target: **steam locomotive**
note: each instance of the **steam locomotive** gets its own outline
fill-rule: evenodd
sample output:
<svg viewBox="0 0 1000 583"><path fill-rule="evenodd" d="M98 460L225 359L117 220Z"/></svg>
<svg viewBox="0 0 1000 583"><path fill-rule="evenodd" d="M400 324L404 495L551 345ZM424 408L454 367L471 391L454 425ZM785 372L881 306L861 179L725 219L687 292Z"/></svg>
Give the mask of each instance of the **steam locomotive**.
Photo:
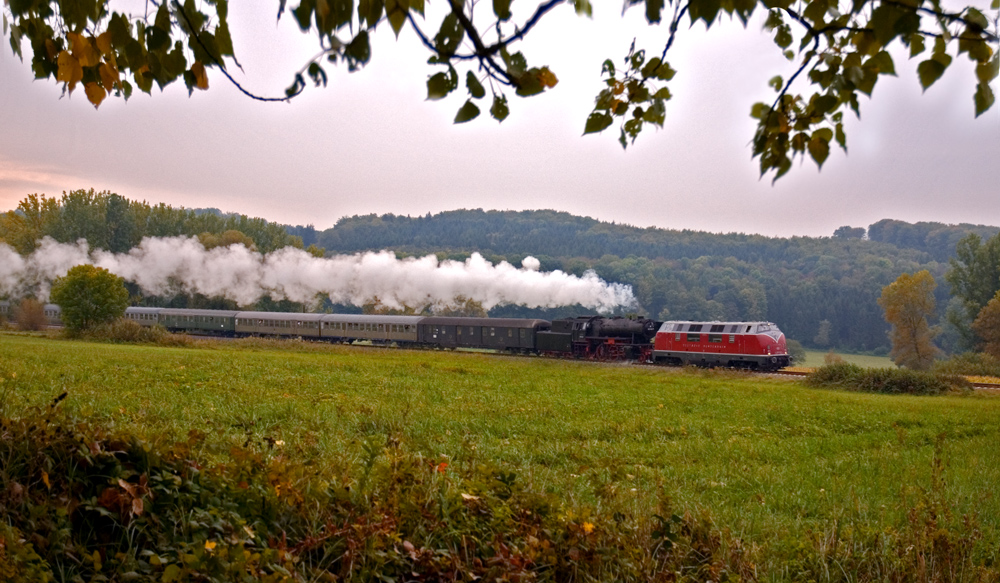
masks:
<svg viewBox="0 0 1000 583"><path fill-rule="evenodd" d="M457 348L488 349L506 352L611 361L630 361L676 365L719 366L766 370L777 370L790 364L784 334L771 322L703 322L677 321L659 322L645 318L586 316L553 320L492 318L289 313L161 308L129 307L124 316L144 326L160 325L173 332L230 337L258 336L297 337L343 343L368 342L373 344L453 349ZM46 313L52 325L59 325L59 306L46 305ZM0 315L11 313L9 304L0 301Z"/></svg>

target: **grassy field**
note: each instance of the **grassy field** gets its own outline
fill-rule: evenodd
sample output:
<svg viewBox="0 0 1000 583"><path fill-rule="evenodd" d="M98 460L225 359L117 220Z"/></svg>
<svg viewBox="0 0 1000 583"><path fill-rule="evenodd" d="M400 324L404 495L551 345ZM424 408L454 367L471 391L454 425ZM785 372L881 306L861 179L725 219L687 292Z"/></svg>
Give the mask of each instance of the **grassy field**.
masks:
<svg viewBox="0 0 1000 583"><path fill-rule="evenodd" d="M1000 501L992 494L1000 476L1000 398L978 396L894 397L809 389L794 381L718 371L697 371L447 352L394 350L291 343L213 342L192 349L106 344L17 335L0 335L0 415L13 416L68 391L63 407L154 440L183 439L193 428L206 433L200 444L206 456L224 455L230 446L253 440L274 444L283 454L311 465L318 477L355 473L371 449L392 439L434 463L459 464L491 463L515 474L526 489L556 495L568 514L651 516L668 504L676 510L708 511L716 525L762 545L794 545L796 539L853 529L886 529L902 523L929 494L946 500L955 517L977 515L983 543L996 561L1000 539ZM942 464L935 474L935 450Z"/></svg>
<svg viewBox="0 0 1000 583"><path fill-rule="evenodd" d="M863 367L872 368L895 368L896 365L886 356L859 355L838 353L836 354L846 362L856 364ZM823 366L829 351L806 350L806 359L804 363L796 363L796 366L810 367L811 368Z"/></svg>

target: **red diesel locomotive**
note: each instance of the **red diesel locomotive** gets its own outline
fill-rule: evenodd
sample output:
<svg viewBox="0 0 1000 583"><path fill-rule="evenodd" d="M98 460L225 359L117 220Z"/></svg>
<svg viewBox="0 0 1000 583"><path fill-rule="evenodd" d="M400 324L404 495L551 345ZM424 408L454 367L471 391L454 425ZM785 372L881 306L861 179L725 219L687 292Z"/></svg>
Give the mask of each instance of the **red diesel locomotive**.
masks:
<svg viewBox="0 0 1000 583"><path fill-rule="evenodd" d="M668 321L661 325L655 337L652 355L654 362L679 365L715 366L734 367L762 370L775 370L788 366L790 361L784 334L771 322L708 322Z"/></svg>

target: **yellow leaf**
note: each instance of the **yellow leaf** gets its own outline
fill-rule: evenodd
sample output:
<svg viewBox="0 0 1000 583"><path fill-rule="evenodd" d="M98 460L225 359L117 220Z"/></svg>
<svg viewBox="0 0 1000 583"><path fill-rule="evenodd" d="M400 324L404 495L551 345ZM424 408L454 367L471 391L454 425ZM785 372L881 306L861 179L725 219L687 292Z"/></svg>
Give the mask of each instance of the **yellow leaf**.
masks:
<svg viewBox="0 0 1000 583"><path fill-rule="evenodd" d="M105 98L107 94L104 88L96 83L92 82L85 84L85 92L89 101L97 108Z"/></svg>
<svg viewBox="0 0 1000 583"><path fill-rule="evenodd" d="M48 474L43 469L42 474L42 480L48 490L51 490L51 486Z"/></svg>
<svg viewBox="0 0 1000 583"><path fill-rule="evenodd" d="M205 544L205 549L209 551L213 551L216 547L217 543L210 541L206 541Z"/></svg>
<svg viewBox="0 0 1000 583"><path fill-rule="evenodd" d="M82 67L87 67L96 66L100 61L100 55L94 47L90 39L80 34L70 32L65 35L69 39L73 56L77 59Z"/></svg>
<svg viewBox="0 0 1000 583"><path fill-rule="evenodd" d="M542 67L538 75L538 79L543 86L550 88L555 87L558 82L556 75L547 67Z"/></svg>
<svg viewBox="0 0 1000 583"><path fill-rule="evenodd" d="M108 63L102 63L99 68L99 74L103 85L106 90L110 91L116 83L118 83L120 79L119 72L115 66Z"/></svg>
<svg viewBox="0 0 1000 583"><path fill-rule="evenodd" d="M102 55L108 55L112 49L111 36L110 32L106 31L97 37L96 40L97 46Z"/></svg>
<svg viewBox="0 0 1000 583"><path fill-rule="evenodd" d="M594 531L595 527L593 523L587 522L583 523L583 530L585 534L590 534Z"/></svg>
<svg viewBox="0 0 1000 583"><path fill-rule="evenodd" d="M205 68L201 61L195 61L191 67L191 71L195 78L196 82L195 86L199 89L203 90L207 90L209 86L208 80Z"/></svg>
<svg viewBox="0 0 1000 583"><path fill-rule="evenodd" d="M58 69L56 79L68 85L68 89L71 93L78 82L82 80L83 74L82 68L78 60L74 57L69 52L64 50L59 55L57 61Z"/></svg>

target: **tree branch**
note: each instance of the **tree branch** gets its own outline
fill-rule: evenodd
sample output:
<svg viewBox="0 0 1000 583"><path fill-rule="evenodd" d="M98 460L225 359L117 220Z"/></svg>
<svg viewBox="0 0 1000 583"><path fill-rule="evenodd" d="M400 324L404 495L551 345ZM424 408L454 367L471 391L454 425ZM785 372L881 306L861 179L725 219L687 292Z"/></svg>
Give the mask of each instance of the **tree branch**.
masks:
<svg viewBox="0 0 1000 583"><path fill-rule="evenodd" d="M301 93L302 88L292 94L281 98L259 96L247 90L229 74L225 66L224 62L215 56L202 41L194 28L190 19L179 2L176 0L173 3L174 7L183 18L196 41L225 76L238 90L251 99L264 102L287 102Z"/></svg>

